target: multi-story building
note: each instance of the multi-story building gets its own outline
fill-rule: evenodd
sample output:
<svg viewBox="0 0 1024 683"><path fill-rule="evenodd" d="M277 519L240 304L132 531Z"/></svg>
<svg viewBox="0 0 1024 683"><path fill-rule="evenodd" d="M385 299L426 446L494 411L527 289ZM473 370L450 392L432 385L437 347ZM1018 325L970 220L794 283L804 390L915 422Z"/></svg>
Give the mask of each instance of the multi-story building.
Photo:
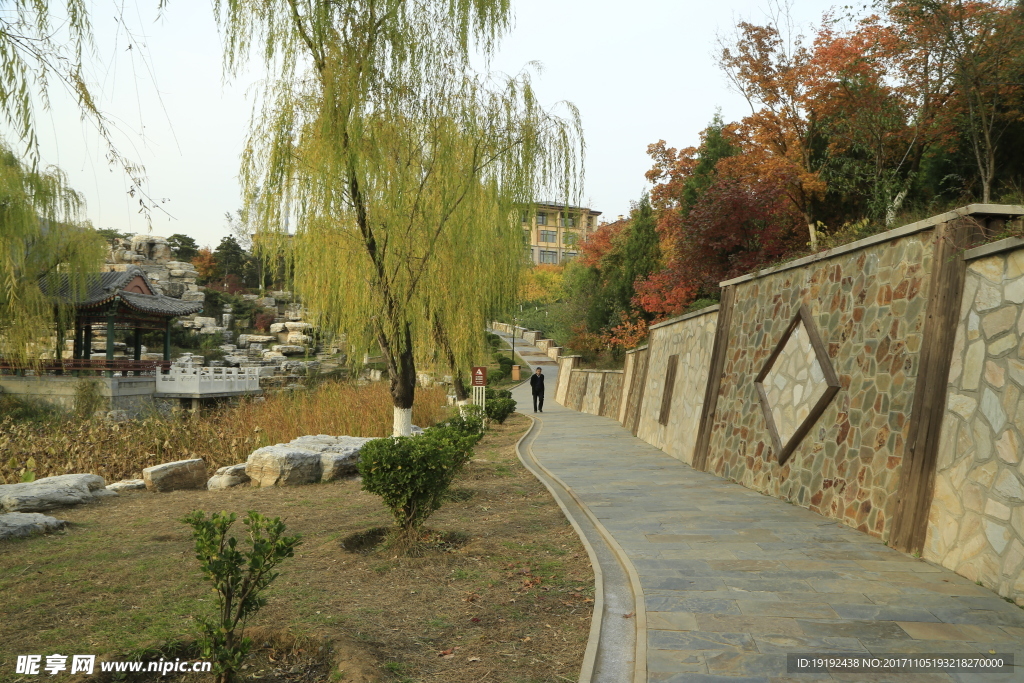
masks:
<svg viewBox="0 0 1024 683"><path fill-rule="evenodd" d="M527 255L534 264L559 264L576 255L582 242L598 228L597 217L602 213L587 208L546 203L537 203L532 214L524 212L522 219Z"/></svg>

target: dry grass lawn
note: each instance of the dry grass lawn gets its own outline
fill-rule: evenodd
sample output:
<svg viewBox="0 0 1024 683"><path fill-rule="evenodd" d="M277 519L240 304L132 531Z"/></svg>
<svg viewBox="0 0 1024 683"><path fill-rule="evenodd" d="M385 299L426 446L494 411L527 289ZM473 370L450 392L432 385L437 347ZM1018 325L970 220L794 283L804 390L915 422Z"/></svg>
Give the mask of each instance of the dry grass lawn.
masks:
<svg viewBox="0 0 1024 683"><path fill-rule="evenodd" d="M289 533L302 533L304 541L268 593L269 602L252 624L257 647L242 680L287 681L545 682L577 679L589 628L593 602L593 575L583 546L544 487L520 465L513 447L530 422L516 413L502 426L495 426L477 446L474 459L455 483L452 499L427 522L452 542L411 558L383 550L353 552L352 536L391 524L390 516L377 497L361 492L357 480L301 487L178 492L169 494L132 493L91 505L57 511L72 524L63 534L0 543L0 681L20 680L13 672L16 654L96 654L115 661L154 647L173 657L194 632L193 615L210 613L213 595L199 573L188 528L177 520L193 509L234 511L241 516L250 509L286 520ZM234 530L240 537L245 527L238 522Z"/></svg>

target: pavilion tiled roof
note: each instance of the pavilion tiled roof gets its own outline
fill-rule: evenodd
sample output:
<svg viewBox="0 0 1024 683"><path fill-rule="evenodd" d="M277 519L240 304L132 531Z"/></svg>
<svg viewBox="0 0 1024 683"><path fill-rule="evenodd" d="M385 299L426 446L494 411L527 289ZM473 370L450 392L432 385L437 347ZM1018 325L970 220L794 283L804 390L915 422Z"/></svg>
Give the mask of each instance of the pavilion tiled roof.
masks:
<svg viewBox="0 0 1024 683"><path fill-rule="evenodd" d="M171 317L194 314L202 310L203 302L184 301L163 295L151 295L123 291L124 287L137 277L141 277L151 291L155 290L143 270L137 266L131 266L125 270L99 273L89 277L86 290L83 295L75 296L70 279L65 275L59 275L55 282L49 278L40 281L40 286L44 292L60 300L74 304L78 308L94 308L111 302L115 299L119 299L130 308L142 312ZM56 293L50 293L56 283Z"/></svg>

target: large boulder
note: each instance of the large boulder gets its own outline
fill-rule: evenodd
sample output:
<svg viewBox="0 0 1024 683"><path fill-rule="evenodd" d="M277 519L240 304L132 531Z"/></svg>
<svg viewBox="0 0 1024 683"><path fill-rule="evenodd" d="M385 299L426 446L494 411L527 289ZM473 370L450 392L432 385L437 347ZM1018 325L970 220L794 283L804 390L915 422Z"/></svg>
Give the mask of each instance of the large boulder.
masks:
<svg viewBox="0 0 1024 683"><path fill-rule="evenodd" d="M272 335L246 334L238 335L238 345L243 347L252 343L259 343L264 344L276 341L276 336Z"/></svg>
<svg viewBox="0 0 1024 683"><path fill-rule="evenodd" d="M143 478L147 489L152 492L168 492L176 490L198 489L205 488L207 481L207 470L205 462L201 459L190 459L162 464L143 469Z"/></svg>
<svg viewBox="0 0 1024 683"><path fill-rule="evenodd" d="M165 295L174 298L181 298L187 290L184 283L171 281L172 282L167 282L162 285Z"/></svg>
<svg viewBox="0 0 1024 683"><path fill-rule="evenodd" d="M47 533L61 529L66 525L66 521L38 513L11 512L11 513L0 514L0 541L6 538L23 537L43 533Z"/></svg>
<svg viewBox="0 0 1024 683"><path fill-rule="evenodd" d="M250 478L246 471L246 463L243 463L219 468L207 483L207 490L220 490L245 484L250 482Z"/></svg>
<svg viewBox="0 0 1024 683"><path fill-rule="evenodd" d="M320 481L322 469L321 460L319 452L288 444L278 444L258 449L249 455L245 469L254 487L287 486L314 483Z"/></svg>
<svg viewBox="0 0 1024 683"><path fill-rule="evenodd" d="M322 435L311 435L297 438L290 443L291 445L319 452L321 463L321 481L325 482L356 474L360 451L364 444L374 439L370 437L336 436Z"/></svg>
<svg viewBox="0 0 1024 683"><path fill-rule="evenodd" d="M270 351L279 353L286 356L291 355L304 355L306 352L306 347L301 345L292 345L283 344L279 345L273 345Z"/></svg>
<svg viewBox="0 0 1024 683"><path fill-rule="evenodd" d="M94 500L102 495L96 492L103 490L106 494L104 478L93 474L70 474L49 477L26 483L0 485L0 512L38 512L64 506L75 505Z"/></svg>
<svg viewBox="0 0 1024 683"><path fill-rule="evenodd" d="M284 329L290 332L304 332L312 328L314 326L308 322L290 321L284 323Z"/></svg>

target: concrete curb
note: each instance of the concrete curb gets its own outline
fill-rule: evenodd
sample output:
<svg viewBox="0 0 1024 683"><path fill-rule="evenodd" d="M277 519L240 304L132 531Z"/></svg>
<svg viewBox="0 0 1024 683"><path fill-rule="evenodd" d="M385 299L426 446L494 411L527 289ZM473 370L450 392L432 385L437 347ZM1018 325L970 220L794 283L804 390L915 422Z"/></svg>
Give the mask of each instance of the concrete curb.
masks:
<svg viewBox="0 0 1024 683"><path fill-rule="evenodd" d="M642 586L635 568L624 551L614 538L574 490L537 460L530 447L530 457L542 471L566 491L583 511L611 550L629 578L630 586L634 597L635 651L633 683L647 683L647 625L645 601ZM541 427L537 431L538 437L543 428L543 421L540 420ZM532 427L527 435L533 432ZM574 521L574 528L578 528Z"/></svg>
<svg viewBox="0 0 1024 683"><path fill-rule="evenodd" d="M633 672L633 683L647 683L647 611L639 575L626 553L596 516L571 487L538 460L529 446L529 458L545 475L557 483L582 510L628 575L634 603L633 617L636 630ZM601 590L601 613L591 623L591 634L584 660L584 670L590 665L592 676L600 638L604 603L602 585ZM594 567L595 587L600 568L595 554L581 529L556 496L555 499L579 536L583 541ZM516 444L516 452L526 468L532 470L520 451L519 444L536 431L535 440L544 428L544 421L526 415L534 423ZM552 486L535 472L536 476L551 490ZM594 611L598 613L598 600L595 594ZM580 683L590 682L590 678L585 679L581 672Z"/></svg>
<svg viewBox="0 0 1024 683"><path fill-rule="evenodd" d="M647 683L647 624L645 602L642 586L635 568L621 547L610 533L573 490L540 462L529 447L529 461L524 455L520 446L530 435L539 436L543 428L543 421L524 413L532 422L531 428L516 442L516 452L521 462L547 488L571 524L587 550L595 576L595 592L594 615L578 683L592 683L597 658L604 610L604 584L603 575L596 553L576 520L563 503L546 477L557 484L568 494L584 513L610 549L628 576L634 604L635 642L633 683ZM540 475L538 469L545 475Z"/></svg>
<svg viewBox="0 0 1024 683"><path fill-rule="evenodd" d="M594 573L595 595L590 631L579 678L579 683L591 683L594 673L604 610L604 582L603 573L595 551L575 518L564 504L552 485L537 469L546 471L534 457L531 450L529 461L521 449L521 444L536 430L539 435L538 420L526 414L531 421L531 428L520 437L515 446L517 455L523 465L547 488L569 522L586 549ZM568 494L573 495L562 483L558 482Z"/></svg>

